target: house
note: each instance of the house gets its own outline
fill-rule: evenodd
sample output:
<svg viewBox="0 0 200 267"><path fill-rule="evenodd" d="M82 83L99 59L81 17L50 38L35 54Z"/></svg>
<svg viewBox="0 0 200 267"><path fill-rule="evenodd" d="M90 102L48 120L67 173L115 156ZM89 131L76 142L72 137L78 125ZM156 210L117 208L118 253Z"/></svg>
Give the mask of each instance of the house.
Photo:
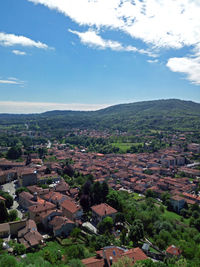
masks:
<svg viewBox="0 0 200 267"><path fill-rule="evenodd" d="M69 185L63 180L61 180L55 187L55 191L58 192L63 193L61 194L66 194L66 193L69 189Z"/></svg>
<svg viewBox="0 0 200 267"><path fill-rule="evenodd" d="M36 191L38 195L42 197L42 195L44 195L50 192L50 189L48 188L44 189L36 185L31 185L33 186L28 186L27 188L33 195Z"/></svg>
<svg viewBox="0 0 200 267"><path fill-rule="evenodd" d="M181 250L175 246L174 245L170 245L172 246L169 246L166 250L167 255L172 256L177 256L177 257L181 255Z"/></svg>
<svg viewBox="0 0 200 267"><path fill-rule="evenodd" d="M0 169L4 170L8 170L12 168L20 167L24 167L25 166L25 162L16 162L8 160L4 158L3 158L1 159L0 160Z"/></svg>
<svg viewBox="0 0 200 267"><path fill-rule="evenodd" d="M61 205L61 208L64 216L65 216L71 220L74 221L78 219L80 219L83 214L83 212L80 206L75 203L71 200L67 199L68 200L63 201Z"/></svg>
<svg viewBox="0 0 200 267"><path fill-rule="evenodd" d="M23 244L26 248L30 248L40 245L38 244L42 244L43 238L41 234L37 231L37 227L35 222L33 220L29 220L26 222L26 226L18 232L18 239L19 243Z"/></svg>
<svg viewBox="0 0 200 267"><path fill-rule="evenodd" d="M51 191L47 194L42 196L42 198L50 202L51 202L56 205L59 206L67 199L69 199L69 197L58 192Z"/></svg>
<svg viewBox="0 0 200 267"><path fill-rule="evenodd" d="M143 260L148 259L148 258L143 251L139 248L135 248L128 250L120 247L112 246L108 246L110 247L105 247L100 250L101 251L96 251L96 256L91 258L83 259L82 262L86 267L102 267L106 266L108 267L112 266L113 263L117 262L120 258L125 257L132 259L133 265L136 261Z"/></svg>
<svg viewBox="0 0 200 267"><path fill-rule="evenodd" d="M40 223L41 221L40 215L42 212L46 212L46 211L55 209L56 207L55 205L49 202L45 201L43 202L45 203L36 203L35 205L31 206L28 208L29 212L29 215L30 219L34 220L36 223Z"/></svg>
<svg viewBox="0 0 200 267"><path fill-rule="evenodd" d="M173 195L170 199L170 202L173 207L174 211L175 211L179 213L182 208L184 208L184 206L186 202L183 197L176 195L174 197Z"/></svg>
<svg viewBox="0 0 200 267"><path fill-rule="evenodd" d="M10 234L12 237L16 237L19 230L26 226L26 221L28 220L21 220L19 221L10 222L6 223L0 224L0 237L8 237Z"/></svg>
<svg viewBox="0 0 200 267"><path fill-rule="evenodd" d="M23 169L19 175L18 178L18 182L21 187L24 187L37 184L37 172L36 170L31 168L26 168L28 169Z"/></svg>
<svg viewBox="0 0 200 267"><path fill-rule="evenodd" d="M76 227L75 223L67 218L62 216L56 216L49 222L49 226L52 227L53 232L54 236L68 236L73 229L74 228Z"/></svg>
<svg viewBox="0 0 200 267"><path fill-rule="evenodd" d="M188 147L188 150L193 152L194 153L200 153L200 144L194 143L190 143L192 144L188 144L187 149Z"/></svg>
<svg viewBox="0 0 200 267"><path fill-rule="evenodd" d="M56 209L52 209L54 210L43 211L45 212L40 213L40 220L45 229L48 229L49 227L49 222L56 216L61 216L63 215L61 211L62 210Z"/></svg>
<svg viewBox="0 0 200 267"><path fill-rule="evenodd" d="M113 218L114 219L117 212L118 211L107 204L105 203L101 203L103 204L96 205L91 207L92 213L92 217L93 221L96 225L100 222L105 218L108 216Z"/></svg>
<svg viewBox="0 0 200 267"><path fill-rule="evenodd" d="M0 184L3 184L11 181L12 180L17 179L17 171L13 169L9 169L9 170L0 171Z"/></svg>
<svg viewBox="0 0 200 267"><path fill-rule="evenodd" d="M36 197L36 192L34 196L28 192L24 191L20 193L19 196L19 200L18 202L20 207L22 207L24 209L29 209L27 208L35 204L37 200Z"/></svg>

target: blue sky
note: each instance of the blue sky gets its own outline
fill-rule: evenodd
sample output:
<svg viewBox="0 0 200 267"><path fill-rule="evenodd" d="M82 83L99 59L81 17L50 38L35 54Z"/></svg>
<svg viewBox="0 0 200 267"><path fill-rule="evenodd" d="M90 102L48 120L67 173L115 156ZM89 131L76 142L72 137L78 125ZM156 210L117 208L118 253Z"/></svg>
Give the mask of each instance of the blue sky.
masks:
<svg viewBox="0 0 200 267"><path fill-rule="evenodd" d="M24 113L37 112L55 109L93 110L114 104L159 99L176 98L200 102L200 6L198 0L182 0L178 1L168 0L142 0L61 0L7 0L0 2L0 112Z"/></svg>

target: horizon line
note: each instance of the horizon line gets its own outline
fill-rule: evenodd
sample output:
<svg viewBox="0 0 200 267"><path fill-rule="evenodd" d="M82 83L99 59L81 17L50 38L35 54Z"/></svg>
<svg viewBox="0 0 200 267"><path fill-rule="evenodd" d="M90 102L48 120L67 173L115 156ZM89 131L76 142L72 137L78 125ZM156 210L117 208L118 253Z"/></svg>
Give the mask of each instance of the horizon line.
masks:
<svg viewBox="0 0 200 267"><path fill-rule="evenodd" d="M200 104L199 102L192 100L187 99L169 98L163 98L161 99L153 99L145 100L147 99L140 100L132 99L134 100L129 100L119 103L105 104L107 103L101 104L97 104L75 103L64 103L44 102L40 102L18 101L0 101L0 114L16 114L20 115L37 114L41 114L46 112L57 111L76 111L83 112L96 111L117 105L131 104L136 103L143 102L147 102L163 100L177 100L193 102L199 104Z"/></svg>

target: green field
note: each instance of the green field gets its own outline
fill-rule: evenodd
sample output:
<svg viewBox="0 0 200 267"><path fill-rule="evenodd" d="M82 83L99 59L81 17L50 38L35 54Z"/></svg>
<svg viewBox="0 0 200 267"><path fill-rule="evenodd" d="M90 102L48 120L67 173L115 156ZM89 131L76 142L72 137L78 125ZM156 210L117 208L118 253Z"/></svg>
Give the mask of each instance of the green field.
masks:
<svg viewBox="0 0 200 267"><path fill-rule="evenodd" d="M112 143L112 146L115 147L119 148L122 152L126 152L128 148L129 150L131 146L137 146L141 144L142 146L142 143L130 143L126 142L128 143L117 142L116 143Z"/></svg>
<svg viewBox="0 0 200 267"><path fill-rule="evenodd" d="M134 200L137 200L135 201L140 200L145 198L145 197L140 195L140 194L134 192L132 195Z"/></svg>
<svg viewBox="0 0 200 267"><path fill-rule="evenodd" d="M181 218L183 217L174 212L168 211L165 207L164 217L167 219L171 219L176 220L181 222ZM188 225L189 223L189 219L185 219L184 217L184 220L182 222Z"/></svg>

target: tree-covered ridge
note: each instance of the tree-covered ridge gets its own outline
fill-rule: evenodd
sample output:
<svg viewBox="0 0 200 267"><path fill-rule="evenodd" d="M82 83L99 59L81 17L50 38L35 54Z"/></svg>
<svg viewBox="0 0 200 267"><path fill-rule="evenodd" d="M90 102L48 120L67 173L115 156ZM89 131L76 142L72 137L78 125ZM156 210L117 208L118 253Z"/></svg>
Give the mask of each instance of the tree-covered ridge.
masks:
<svg viewBox="0 0 200 267"><path fill-rule="evenodd" d="M134 103L117 105L96 111L51 111L40 114L18 115L4 114L0 114L0 123L2 126L15 125L16 128L24 127L24 124L28 124L30 130L54 130L74 128L85 129L83 128L92 129L96 129L103 130L107 129L111 130L130 131L137 129L143 130L144 129L175 130L200 130L200 104L190 101L186 101L174 99L170 99L168 100L164 100L146 101Z"/></svg>

